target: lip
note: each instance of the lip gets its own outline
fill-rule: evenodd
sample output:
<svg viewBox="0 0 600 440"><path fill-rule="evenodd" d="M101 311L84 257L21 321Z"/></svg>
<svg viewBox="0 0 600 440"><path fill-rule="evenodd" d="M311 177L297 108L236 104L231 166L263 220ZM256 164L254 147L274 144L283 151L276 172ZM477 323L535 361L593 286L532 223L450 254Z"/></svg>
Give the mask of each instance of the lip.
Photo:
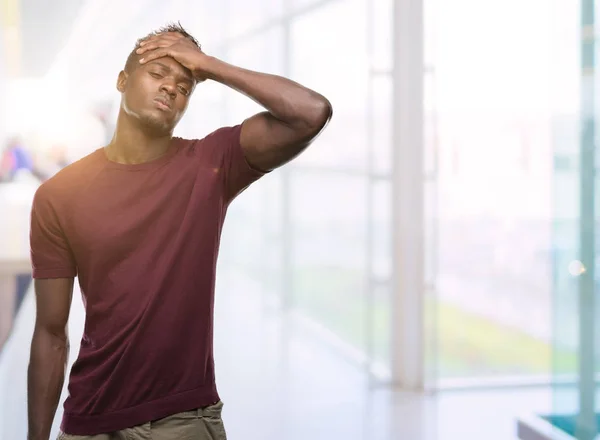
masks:
<svg viewBox="0 0 600 440"><path fill-rule="evenodd" d="M164 110L171 110L172 108L170 104L166 99L159 97L158 97L153 100L159 109Z"/></svg>

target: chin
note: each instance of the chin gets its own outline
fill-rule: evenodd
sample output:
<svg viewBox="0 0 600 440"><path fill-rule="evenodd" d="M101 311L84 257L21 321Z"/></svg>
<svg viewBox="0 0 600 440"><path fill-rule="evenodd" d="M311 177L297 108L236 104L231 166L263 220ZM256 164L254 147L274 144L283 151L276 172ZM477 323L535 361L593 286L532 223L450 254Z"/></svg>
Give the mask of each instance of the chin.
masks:
<svg viewBox="0 0 600 440"><path fill-rule="evenodd" d="M139 119L143 126L145 131L146 131L154 136L162 136L169 135L173 132L174 128L174 124L161 118L157 117L153 115L143 115L145 116Z"/></svg>

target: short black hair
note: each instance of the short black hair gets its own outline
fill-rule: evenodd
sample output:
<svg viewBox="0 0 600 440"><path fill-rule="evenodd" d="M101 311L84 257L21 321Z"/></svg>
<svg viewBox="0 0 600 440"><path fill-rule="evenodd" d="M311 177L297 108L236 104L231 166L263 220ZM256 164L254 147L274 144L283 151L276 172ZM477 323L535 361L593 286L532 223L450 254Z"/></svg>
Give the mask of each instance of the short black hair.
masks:
<svg viewBox="0 0 600 440"><path fill-rule="evenodd" d="M145 40L153 36L158 35L163 33L174 32L178 33L182 35L186 38L193 42L201 50L201 46L197 39L192 36L188 31L184 29L179 21L176 23L170 23L150 33L144 37L137 40L134 48L129 55L126 62L125 67L125 71L130 72L135 69L139 63L137 63L138 59L138 55L136 54L136 50L140 47L140 43Z"/></svg>

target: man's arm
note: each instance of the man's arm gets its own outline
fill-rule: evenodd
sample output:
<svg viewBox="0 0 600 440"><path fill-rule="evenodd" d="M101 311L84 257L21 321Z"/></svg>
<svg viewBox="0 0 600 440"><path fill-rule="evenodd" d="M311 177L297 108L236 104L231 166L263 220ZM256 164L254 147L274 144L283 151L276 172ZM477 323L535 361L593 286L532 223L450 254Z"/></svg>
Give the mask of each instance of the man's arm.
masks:
<svg viewBox="0 0 600 440"><path fill-rule="evenodd" d="M325 97L293 81L280 76L256 72L234 66L214 58L209 58L204 71L207 77L239 91L264 107L267 111L252 116L243 123L241 133L241 145L248 162L255 167L264 171L269 171L282 165L294 158L310 145L326 126L332 115L332 106Z"/></svg>
<svg viewBox="0 0 600 440"><path fill-rule="evenodd" d="M298 155L316 138L328 123L332 115L332 106L325 97L293 81L279 76L256 72L231 65L205 54L187 38L177 33L166 33L153 36L142 42L136 53L143 56L139 62L143 64L168 55L190 70L197 80L211 79L228 86L244 94L266 108L267 112L260 113L248 119L243 123L241 135L241 145L247 160L251 165L264 171L269 171L284 164Z"/></svg>
<svg viewBox="0 0 600 440"><path fill-rule="evenodd" d="M48 440L63 386L68 359L69 347L67 328L68 318L71 306L74 278L59 278L57 279L41 279L35 280L35 287L37 310L34 332L31 346L30 361L28 371L28 440Z"/></svg>

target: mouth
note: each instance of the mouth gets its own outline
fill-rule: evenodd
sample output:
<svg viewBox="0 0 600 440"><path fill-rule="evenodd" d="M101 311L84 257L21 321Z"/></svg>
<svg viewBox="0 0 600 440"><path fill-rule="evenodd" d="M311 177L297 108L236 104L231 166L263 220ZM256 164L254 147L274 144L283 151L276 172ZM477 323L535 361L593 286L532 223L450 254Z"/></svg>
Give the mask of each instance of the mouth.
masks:
<svg viewBox="0 0 600 440"><path fill-rule="evenodd" d="M156 97L153 101L156 106L161 110L166 111L170 111L172 108L170 103L166 99L161 97Z"/></svg>

